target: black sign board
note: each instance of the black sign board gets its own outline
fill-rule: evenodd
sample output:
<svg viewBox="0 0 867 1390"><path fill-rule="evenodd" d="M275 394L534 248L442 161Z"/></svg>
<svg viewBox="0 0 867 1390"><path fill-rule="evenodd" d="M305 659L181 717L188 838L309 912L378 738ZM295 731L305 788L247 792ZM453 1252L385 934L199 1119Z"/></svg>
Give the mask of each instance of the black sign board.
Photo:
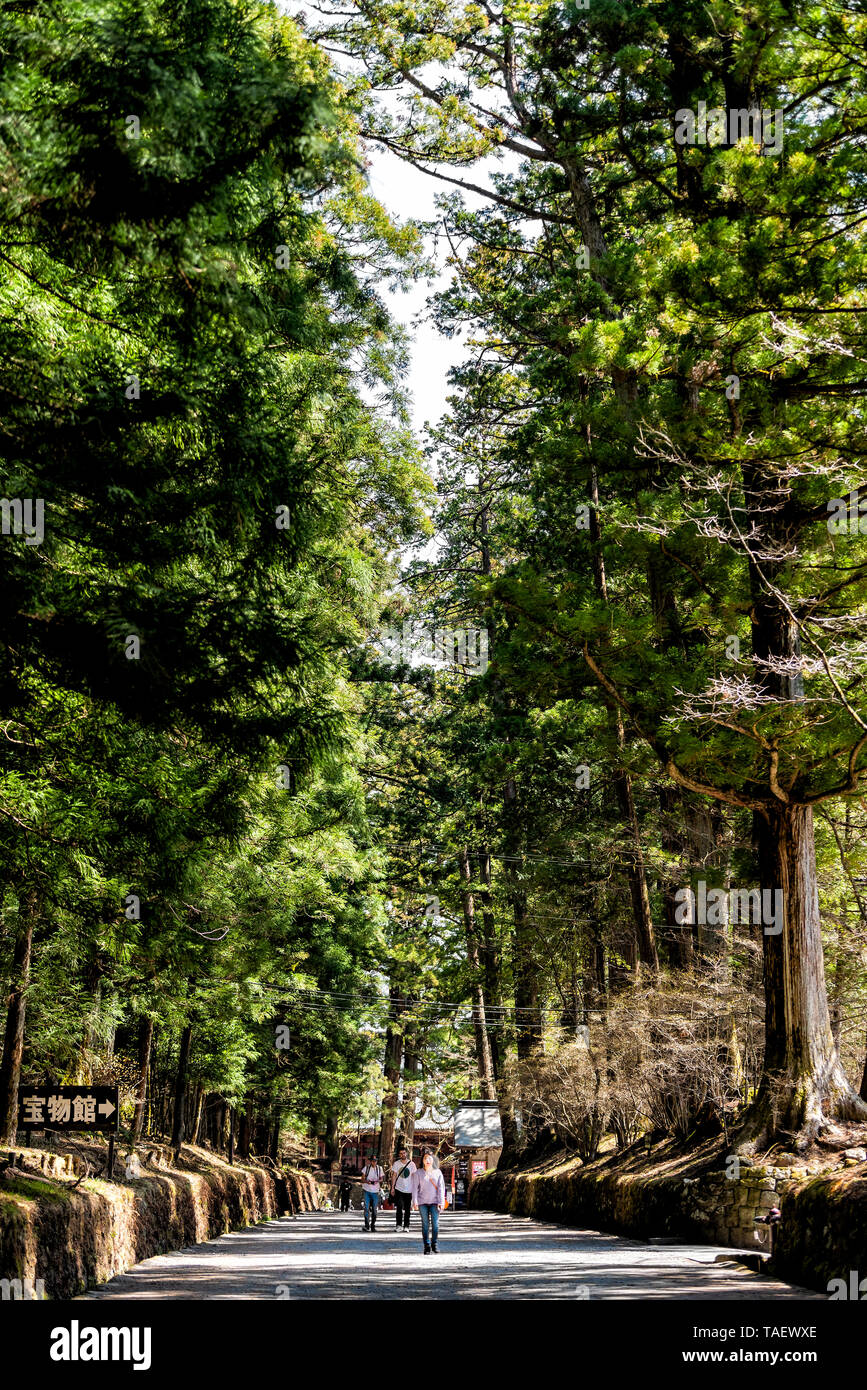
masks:
<svg viewBox="0 0 867 1390"><path fill-rule="evenodd" d="M83 1086L23 1086L19 1088L18 1127L25 1130L37 1129L67 1131L96 1130L116 1132L118 1128L119 1108L118 1086Z"/></svg>

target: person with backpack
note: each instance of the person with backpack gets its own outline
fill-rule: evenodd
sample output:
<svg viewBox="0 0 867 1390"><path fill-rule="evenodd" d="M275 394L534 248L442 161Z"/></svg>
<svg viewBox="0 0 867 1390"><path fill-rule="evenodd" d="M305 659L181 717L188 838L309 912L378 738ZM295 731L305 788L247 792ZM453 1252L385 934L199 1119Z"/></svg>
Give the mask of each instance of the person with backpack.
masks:
<svg viewBox="0 0 867 1390"><path fill-rule="evenodd" d="M423 1168L412 1175L412 1190L413 1204L421 1213L424 1254L438 1253L438 1216L445 1206L445 1185L442 1172L433 1166L433 1154L427 1150L423 1156Z"/></svg>
<svg viewBox="0 0 867 1390"><path fill-rule="evenodd" d="M392 1166L392 1189L395 1197L396 1215L396 1230L409 1232L412 1197L412 1176L418 1171L415 1163L408 1157L406 1148L402 1147L399 1151L398 1159Z"/></svg>
<svg viewBox="0 0 867 1390"><path fill-rule="evenodd" d="M384 1171L378 1162L375 1155L371 1155L368 1159L362 1173L362 1180L364 1211L364 1231L376 1231L376 1217Z"/></svg>

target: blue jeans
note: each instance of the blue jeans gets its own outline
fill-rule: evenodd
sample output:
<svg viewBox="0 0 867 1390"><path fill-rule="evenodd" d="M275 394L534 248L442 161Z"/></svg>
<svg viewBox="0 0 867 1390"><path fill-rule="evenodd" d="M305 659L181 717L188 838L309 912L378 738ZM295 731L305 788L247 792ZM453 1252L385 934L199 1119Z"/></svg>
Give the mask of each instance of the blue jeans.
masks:
<svg viewBox="0 0 867 1390"><path fill-rule="evenodd" d="M371 1223L371 1219L375 1223L377 1208L379 1200L379 1193L363 1191L364 1215L364 1222L365 1226Z"/></svg>
<svg viewBox="0 0 867 1390"><path fill-rule="evenodd" d="M436 1244L438 1240L438 1208L436 1204L420 1204L419 1208L421 1219L424 1246L427 1247L431 1244ZM431 1237L429 1240L429 1228Z"/></svg>

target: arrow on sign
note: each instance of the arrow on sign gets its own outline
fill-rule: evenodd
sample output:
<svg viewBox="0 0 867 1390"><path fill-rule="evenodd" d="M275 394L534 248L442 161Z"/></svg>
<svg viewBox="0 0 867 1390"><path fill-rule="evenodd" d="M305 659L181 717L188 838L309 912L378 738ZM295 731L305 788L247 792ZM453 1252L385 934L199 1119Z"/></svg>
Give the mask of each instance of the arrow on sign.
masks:
<svg viewBox="0 0 867 1390"><path fill-rule="evenodd" d="M115 1111L115 1105L111 1102L103 1102L98 1105L98 1111L108 1117Z"/></svg>

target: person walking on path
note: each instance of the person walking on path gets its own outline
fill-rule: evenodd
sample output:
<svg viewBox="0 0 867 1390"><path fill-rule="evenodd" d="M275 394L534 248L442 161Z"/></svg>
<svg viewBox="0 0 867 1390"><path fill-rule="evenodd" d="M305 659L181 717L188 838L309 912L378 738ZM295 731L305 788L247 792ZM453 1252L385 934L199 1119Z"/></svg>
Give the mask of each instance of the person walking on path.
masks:
<svg viewBox="0 0 867 1390"><path fill-rule="evenodd" d="M445 1207L445 1185L442 1171L433 1167L433 1155L427 1151L423 1157L423 1168L412 1175L412 1190L413 1204L420 1211L425 1254L438 1253L438 1215Z"/></svg>
<svg viewBox="0 0 867 1390"><path fill-rule="evenodd" d="M402 1147L399 1151L398 1159L392 1166L392 1188L395 1197L396 1213L396 1227L398 1231L409 1231L412 1199L412 1177L417 1171L416 1165L408 1156L406 1148Z"/></svg>
<svg viewBox="0 0 867 1390"><path fill-rule="evenodd" d="M348 1176L344 1175L341 1180L339 1189L340 1209L341 1212L348 1212L350 1209L352 1184Z"/></svg>
<svg viewBox="0 0 867 1390"><path fill-rule="evenodd" d="M367 1161L362 1174L362 1179L364 1210L364 1231L375 1231L376 1225L376 1217L384 1171L377 1161L375 1156L371 1155Z"/></svg>

